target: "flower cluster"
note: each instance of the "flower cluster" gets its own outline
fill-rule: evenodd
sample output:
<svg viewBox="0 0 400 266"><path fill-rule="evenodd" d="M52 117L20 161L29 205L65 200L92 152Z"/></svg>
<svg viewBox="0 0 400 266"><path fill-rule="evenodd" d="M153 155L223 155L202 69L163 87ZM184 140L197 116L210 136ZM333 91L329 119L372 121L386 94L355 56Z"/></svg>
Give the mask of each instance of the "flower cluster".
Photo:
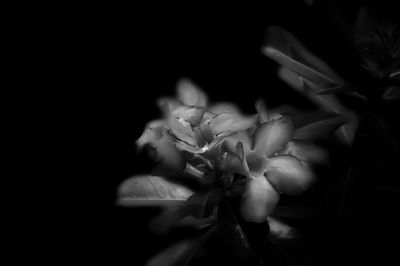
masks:
<svg viewBox="0 0 400 266"><path fill-rule="evenodd" d="M308 160L307 151L293 139L296 130L290 118L276 113L268 112L261 101L256 103L257 115L246 115L240 112L236 106L224 103L214 104L209 103L206 95L188 80L182 80L178 83L176 99L164 98L157 101L163 113L163 119L150 122L143 133L137 141L138 147L150 146L153 150L157 160L162 168L167 169L180 177L184 173L199 182L205 187L219 190L220 197L241 197L240 212L244 219L251 222L265 222L278 202L281 193L289 195L298 195L309 187L314 179ZM189 194L189 199L194 196Z"/></svg>

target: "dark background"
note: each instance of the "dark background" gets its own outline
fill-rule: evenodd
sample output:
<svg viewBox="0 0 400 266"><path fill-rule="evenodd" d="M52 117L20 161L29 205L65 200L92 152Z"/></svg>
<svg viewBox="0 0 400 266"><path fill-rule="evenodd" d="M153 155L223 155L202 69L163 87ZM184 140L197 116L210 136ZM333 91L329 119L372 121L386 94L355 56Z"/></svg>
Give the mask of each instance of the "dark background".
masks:
<svg viewBox="0 0 400 266"><path fill-rule="evenodd" d="M395 10L389 1L334 1L335 8L317 4L310 8L302 1L273 1L257 6L228 4L224 7L195 3L176 6L155 4L120 6L97 5L79 8L65 20L65 37L61 39L68 64L64 98L72 100L68 110L77 115L78 119L71 121L79 126L71 132L83 140L83 147L76 151L79 163L83 168L75 185L88 184L88 192L84 192L85 202L80 204L79 212L68 218L75 227L70 227L74 241L68 248L81 254L90 262L94 260L127 263L140 266L157 250L179 238L179 234L161 238L150 233L147 226L148 219L156 214L158 210L124 209L115 206L117 186L125 179L135 174L148 173L153 167L151 160L143 154L137 154L134 144L148 121L158 118L161 114L156 105L156 99L162 96L174 96L177 79L184 77L190 78L209 95L211 101L227 101L237 103L246 113L254 113L254 101L262 97L270 107L288 104L304 109L315 108L306 99L277 78L276 71L278 65L260 53L266 30L270 25L279 25L289 30L314 53L330 64L337 72L348 80L355 82L365 73L360 69L356 54L342 34L343 30L351 30L359 6L363 3L371 5L380 17L395 17ZM327 255L337 256L336 261L345 260L343 250L334 248L347 240L333 239ZM348 25L334 22L336 16L342 16ZM353 253L347 249L346 255Z"/></svg>

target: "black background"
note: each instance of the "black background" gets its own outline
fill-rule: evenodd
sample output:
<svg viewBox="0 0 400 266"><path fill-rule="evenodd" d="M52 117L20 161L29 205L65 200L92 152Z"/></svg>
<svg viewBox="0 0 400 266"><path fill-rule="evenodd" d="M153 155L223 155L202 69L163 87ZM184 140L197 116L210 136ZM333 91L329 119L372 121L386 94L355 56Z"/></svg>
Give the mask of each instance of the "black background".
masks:
<svg viewBox="0 0 400 266"><path fill-rule="evenodd" d="M78 203L79 207L68 215L68 228L62 229L69 238L73 238L63 258L67 259L69 255L76 252L88 261L106 261L141 265L157 250L179 238L179 234L163 238L151 234L147 227L148 218L156 214L157 210L125 209L115 206L117 186L125 179L135 174L148 173L153 165L150 159L136 152L134 141L140 136L146 123L161 116L155 101L161 96L174 96L176 82L183 77L188 77L207 93L212 101L227 101L237 103L246 113L254 113L254 101L261 98L271 107L288 104L305 109L313 109L313 105L279 79L276 74L277 65L260 53L266 30L270 25L279 25L289 30L314 53L330 64L336 71L348 80L355 82L363 74L355 53L340 33L343 29L350 30L361 2L370 3L381 17L394 17L394 8L384 1L377 3L366 1L335 1L338 14L344 17L348 24L339 26L331 21L332 9L321 8L317 5L310 8L302 1L276 1L256 6L233 4L219 6L194 3L175 6L154 3L143 5L98 5L78 7L67 18L60 32L61 53L66 63L61 98L67 99L66 114L73 114L71 134L81 141L72 158L83 168L74 172L73 186L84 187L83 200ZM340 248L335 252L335 246L347 240L332 239L329 256L338 256L335 261L346 261Z"/></svg>

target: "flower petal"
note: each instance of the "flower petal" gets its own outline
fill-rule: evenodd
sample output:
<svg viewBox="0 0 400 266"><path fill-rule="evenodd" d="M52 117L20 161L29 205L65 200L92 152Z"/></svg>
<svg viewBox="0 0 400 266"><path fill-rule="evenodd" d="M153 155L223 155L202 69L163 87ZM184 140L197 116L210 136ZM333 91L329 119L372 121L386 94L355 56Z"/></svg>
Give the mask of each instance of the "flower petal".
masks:
<svg viewBox="0 0 400 266"><path fill-rule="evenodd" d="M294 126L292 121L287 117L283 117L268 122L260 125L258 129L256 130L254 138L254 145L253 149L256 153L260 155L271 156L285 146L291 139L293 135L294 131Z"/></svg>
<svg viewBox="0 0 400 266"><path fill-rule="evenodd" d="M118 204L124 206L173 206L185 204L186 199L193 195L193 191L182 185L172 182L161 177L155 176L140 175L128 179L121 183L118 189L118 195L119 197Z"/></svg>
<svg viewBox="0 0 400 266"><path fill-rule="evenodd" d="M173 134L174 135L179 139L193 146L196 146L196 140L195 135L191 127L190 123L185 120L182 118L177 118L172 115L170 115L166 117L166 123Z"/></svg>
<svg viewBox="0 0 400 266"><path fill-rule="evenodd" d="M281 155L285 154L289 154L294 156L296 157L301 161L307 162L310 163L321 163L327 160L327 152L321 148L311 143L305 141L297 140L292 140L287 144L285 149L280 153Z"/></svg>
<svg viewBox="0 0 400 266"><path fill-rule="evenodd" d="M149 123L139 139L135 142L139 148L143 148L147 143L155 150L156 154L156 160L161 162L162 165L168 169L181 170L185 168L186 163L182 155L173 142L173 138L167 131L164 127L165 123L159 120L157 120Z"/></svg>
<svg viewBox="0 0 400 266"><path fill-rule="evenodd" d="M172 115L173 115L178 118L182 118L190 123L193 127L198 125L202 119L205 112L205 108L201 107L183 105L178 107L177 107L172 111Z"/></svg>
<svg viewBox="0 0 400 266"><path fill-rule="evenodd" d="M230 135L224 139L224 146L231 152L236 152L237 148L236 144L240 141L243 145L244 153L246 155L250 152L252 143L249 135L247 131L239 131Z"/></svg>
<svg viewBox="0 0 400 266"><path fill-rule="evenodd" d="M308 165L300 162L297 158L291 155L282 155L274 157L268 159L268 163L267 170L265 174L273 186L278 189L283 193L290 195L298 195L302 193L311 185L314 180L314 177L312 172Z"/></svg>
<svg viewBox="0 0 400 266"><path fill-rule="evenodd" d="M207 103L207 98L206 94L193 84L194 83L187 79L183 79L178 82L177 87L177 97L183 104L188 105L200 107L206 107Z"/></svg>
<svg viewBox="0 0 400 266"><path fill-rule="evenodd" d="M210 127L213 132L213 134L217 135L217 136L222 134L225 135L238 131L244 130L249 128L254 124L256 120L256 116L244 116L237 114L228 113L224 113L215 117L210 123Z"/></svg>
<svg viewBox="0 0 400 266"><path fill-rule="evenodd" d="M222 102L223 103L218 103L213 105L208 108L210 112L217 114L228 113L235 113L240 114L241 112L239 108L235 105L230 103L226 103Z"/></svg>
<svg viewBox="0 0 400 266"><path fill-rule="evenodd" d="M267 179L263 176L260 176L253 179L250 179L248 183L242 196L240 207L240 212L242 216L246 221L251 222L256 222L260 223L266 221L269 214L271 214L278 202L280 197L278 192L273 188Z"/></svg>

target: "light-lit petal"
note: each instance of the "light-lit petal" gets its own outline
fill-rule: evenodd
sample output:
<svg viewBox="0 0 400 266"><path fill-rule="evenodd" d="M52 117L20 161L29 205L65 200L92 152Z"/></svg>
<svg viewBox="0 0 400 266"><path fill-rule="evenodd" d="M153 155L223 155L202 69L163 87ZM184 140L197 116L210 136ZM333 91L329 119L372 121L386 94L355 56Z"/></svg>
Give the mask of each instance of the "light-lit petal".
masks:
<svg viewBox="0 0 400 266"><path fill-rule="evenodd" d="M236 146L239 141L243 143L244 152L246 155L250 152L252 144L250 136L246 130L242 131L239 131L234 133L230 135L224 139L224 144L227 149L232 152L236 152Z"/></svg>
<svg viewBox="0 0 400 266"><path fill-rule="evenodd" d="M196 140L195 135L191 127L190 123L185 120L182 118L177 118L172 115L170 115L166 117L166 123L172 132L175 137L193 146L196 146Z"/></svg>
<svg viewBox="0 0 400 266"><path fill-rule="evenodd" d="M260 176L253 179L249 179L248 183L246 186L245 191L242 197L240 205L240 212L242 216L246 221L251 222L266 222L268 215L270 215L277 204L280 198L279 194L271 185L267 179L263 176Z"/></svg>
<svg viewBox="0 0 400 266"><path fill-rule="evenodd" d="M183 104L188 105L200 107L206 107L207 103L207 98L206 94L202 91L191 81L187 79L183 79L178 82L177 87L177 97Z"/></svg>
<svg viewBox="0 0 400 266"><path fill-rule="evenodd" d="M281 118L270 121L260 125L256 131L254 135L254 145L253 149L260 155L271 156L284 147L291 139L293 135L294 131L294 126L292 121L287 117L281 117Z"/></svg>
<svg viewBox="0 0 400 266"><path fill-rule="evenodd" d="M157 154L158 159L165 168L176 170L182 170L186 167L186 163L181 153L173 142L172 138L167 135L170 133L165 132L160 140L153 143L153 145Z"/></svg>
<svg viewBox="0 0 400 266"><path fill-rule="evenodd" d="M265 156L261 156L258 154L254 152L252 152L246 156L246 162L249 169L249 172L253 175L260 176L258 175L263 175L267 168L268 162L266 157Z"/></svg>
<svg viewBox="0 0 400 266"><path fill-rule="evenodd" d="M203 107L200 107L183 105L176 108L172 111L172 115L173 115L178 118L182 118L190 123L193 127L198 125L201 121L203 117L205 110Z"/></svg>
<svg viewBox="0 0 400 266"><path fill-rule="evenodd" d="M291 140L286 146L286 148L279 154L289 154L294 156L298 158L299 160L310 163L321 163L327 160L328 155L326 151L312 143L304 141L298 140Z"/></svg>
<svg viewBox="0 0 400 266"><path fill-rule="evenodd" d="M228 113L224 113L215 117L210 123L210 127L213 132L213 134L217 135L217 136L222 134L225 135L238 131L245 130L249 128L254 125L256 121L256 117L254 116L244 116L237 114Z"/></svg>
<svg viewBox="0 0 400 266"><path fill-rule="evenodd" d="M290 195L298 195L302 193L313 183L314 179L313 173L307 164L301 162L295 157L291 155L283 155L274 157L268 159L268 163L267 170L265 174L272 185L278 189L283 193Z"/></svg>
<svg viewBox="0 0 400 266"><path fill-rule="evenodd" d="M213 105L208 108L210 112L217 114L228 113L235 113L240 114L241 112L239 108L235 105L230 103L221 102L223 103L218 103Z"/></svg>
<svg viewBox="0 0 400 266"><path fill-rule="evenodd" d="M194 192L185 186L178 184L157 176L143 175L139 175L128 179L121 183L118 189L118 204L124 206L175 206L184 204L187 199L194 193Z"/></svg>
<svg viewBox="0 0 400 266"><path fill-rule="evenodd" d="M221 169L228 172L240 174L246 176L248 176L248 172L245 168L242 161L239 157L231 153L226 153L222 160L220 165Z"/></svg>

